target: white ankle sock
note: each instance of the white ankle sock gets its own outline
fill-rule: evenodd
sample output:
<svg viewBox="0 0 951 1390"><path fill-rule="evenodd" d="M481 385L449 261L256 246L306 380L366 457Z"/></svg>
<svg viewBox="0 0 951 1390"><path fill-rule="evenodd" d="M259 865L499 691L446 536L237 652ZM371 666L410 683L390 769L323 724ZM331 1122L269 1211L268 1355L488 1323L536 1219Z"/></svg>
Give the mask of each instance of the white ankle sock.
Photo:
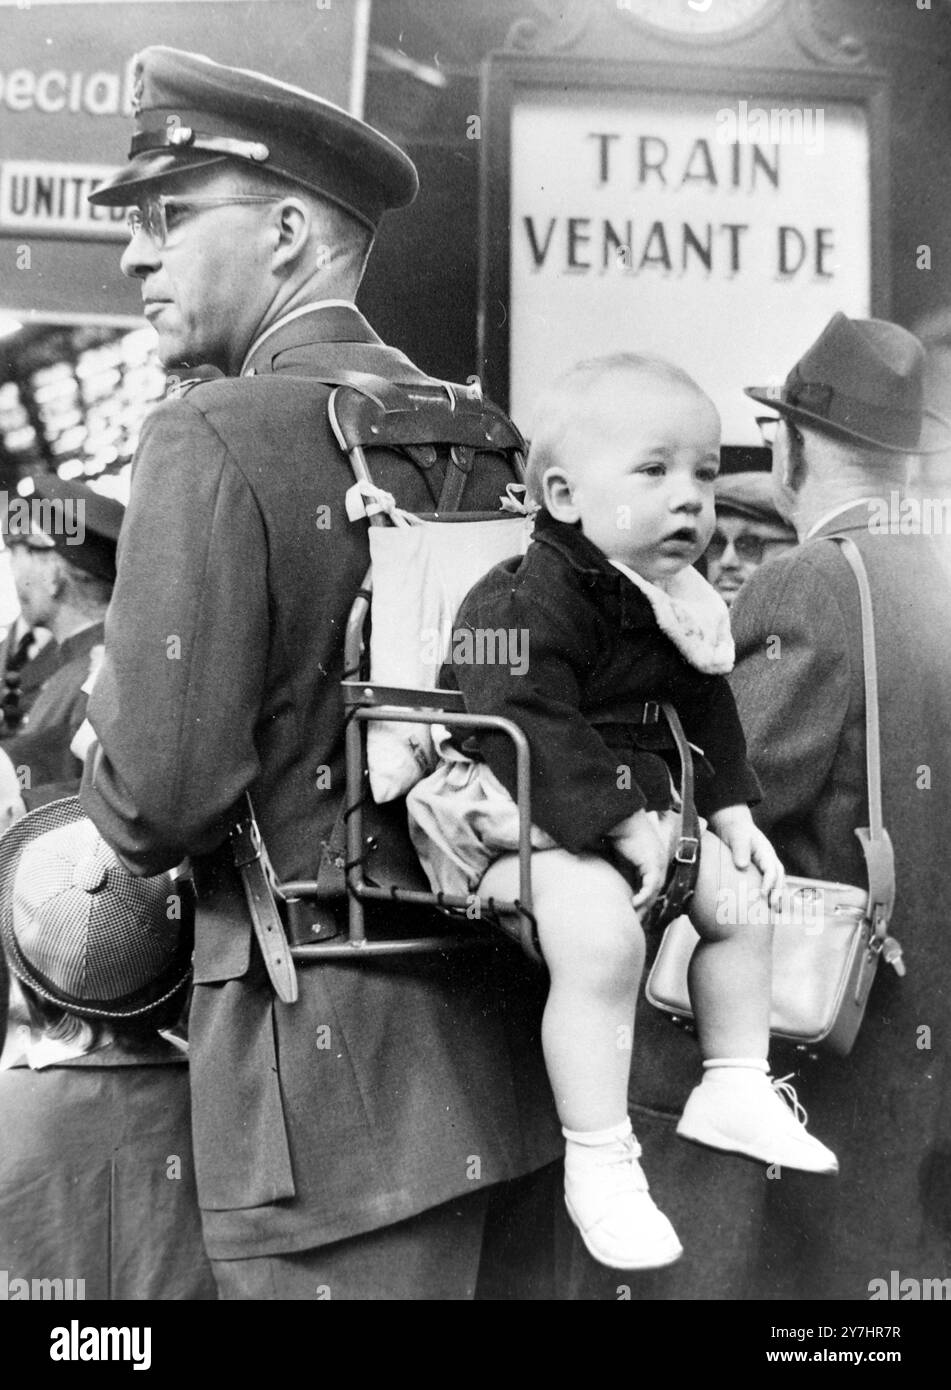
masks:
<svg viewBox="0 0 951 1390"><path fill-rule="evenodd" d="M769 1064L765 1059L753 1058L716 1058L703 1061L704 1082L711 1081L734 1088L738 1088L759 1082L760 1078L769 1075Z"/></svg>
<svg viewBox="0 0 951 1390"><path fill-rule="evenodd" d="M562 1133L568 1143L577 1145L587 1148L602 1147L626 1138L632 1134L632 1128L629 1116L624 1121L605 1129L593 1131L574 1131L562 1126Z"/></svg>

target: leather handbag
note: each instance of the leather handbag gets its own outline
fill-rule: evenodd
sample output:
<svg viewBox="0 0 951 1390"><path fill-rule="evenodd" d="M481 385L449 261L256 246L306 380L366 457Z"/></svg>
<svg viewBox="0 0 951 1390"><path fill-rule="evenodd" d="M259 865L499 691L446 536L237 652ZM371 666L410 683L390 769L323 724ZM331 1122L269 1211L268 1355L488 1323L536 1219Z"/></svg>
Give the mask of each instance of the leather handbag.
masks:
<svg viewBox="0 0 951 1390"><path fill-rule="evenodd" d="M866 572L858 549L847 535L829 537L838 543L857 580L860 599L866 708L866 757L870 826L856 829L867 866L868 889L803 877L787 877L781 907L769 912L763 899L751 905L751 921L757 909L774 924L771 1034L807 1049L817 1048L844 1057L854 1045L880 959L884 959L904 976L901 946L887 934L895 896L894 854L882 815L877 669L872 603ZM687 980L689 962L699 938L688 918L681 915L666 929L647 982L645 995L654 1006L681 1020L693 1019Z"/></svg>

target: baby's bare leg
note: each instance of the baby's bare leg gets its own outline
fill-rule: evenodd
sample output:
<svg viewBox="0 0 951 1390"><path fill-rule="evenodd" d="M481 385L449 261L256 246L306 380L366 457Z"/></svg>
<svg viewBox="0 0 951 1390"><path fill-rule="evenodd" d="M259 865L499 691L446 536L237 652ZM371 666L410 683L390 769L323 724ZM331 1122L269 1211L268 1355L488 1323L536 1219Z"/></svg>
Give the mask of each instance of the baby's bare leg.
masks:
<svg viewBox="0 0 951 1390"><path fill-rule="evenodd" d="M691 961L689 980L704 1066L704 1079L689 1096L676 1132L684 1137L717 1149L739 1153L765 1162L831 1175L838 1170L835 1155L806 1130L803 1122L785 1105L770 1081L766 1062L769 1040L772 929L768 905L761 895L761 875L753 868L737 871L728 847L709 831L703 836L698 884L690 915L702 938Z"/></svg>
<svg viewBox="0 0 951 1390"><path fill-rule="evenodd" d="M689 982L701 1052L705 1058L766 1058L769 1042L772 931L767 904L761 893L761 874L754 868L738 871L727 846L708 830L703 834L697 890L689 914L701 938L690 965Z"/></svg>
<svg viewBox="0 0 951 1390"><path fill-rule="evenodd" d="M533 900L541 949L550 973L550 986L542 1027L543 1050L560 1120L569 1131L601 1131L627 1120L627 1096L636 1003L644 961L644 938L627 883L609 864L594 855L573 855L560 848L532 854ZM489 867L478 888L479 897L511 900L518 896L518 858L508 854Z"/></svg>

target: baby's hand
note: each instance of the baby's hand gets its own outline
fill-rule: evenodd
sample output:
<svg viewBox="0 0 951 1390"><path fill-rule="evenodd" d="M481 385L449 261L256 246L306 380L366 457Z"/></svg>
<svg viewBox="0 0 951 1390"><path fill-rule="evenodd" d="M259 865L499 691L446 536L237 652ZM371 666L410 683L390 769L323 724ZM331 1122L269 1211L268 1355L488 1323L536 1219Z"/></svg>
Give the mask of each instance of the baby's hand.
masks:
<svg viewBox="0 0 951 1390"><path fill-rule="evenodd" d="M739 805L720 809L710 817L710 826L731 852L735 867L743 872L752 863L763 876L763 893L772 907L777 908L781 905L781 892L784 881L784 869L769 840L755 825L747 805Z"/></svg>
<svg viewBox="0 0 951 1390"><path fill-rule="evenodd" d="M667 853L666 848L654 824L644 810L633 814L614 828L610 836L617 850L639 873L642 885L632 899L632 904L639 913L646 914L662 889L667 873Z"/></svg>

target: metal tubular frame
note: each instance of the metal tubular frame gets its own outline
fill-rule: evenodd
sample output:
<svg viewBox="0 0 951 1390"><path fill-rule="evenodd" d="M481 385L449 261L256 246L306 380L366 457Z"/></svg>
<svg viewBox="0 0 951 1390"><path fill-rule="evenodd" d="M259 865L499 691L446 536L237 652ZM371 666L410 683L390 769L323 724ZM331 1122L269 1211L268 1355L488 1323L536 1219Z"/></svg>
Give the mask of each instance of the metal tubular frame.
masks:
<svg viewBox="0 0 951 1390"><path fill-rule="evenodd" d="M345 734L346 792L346 880L348 900L348 932L346 941L331 939L291 947L291 955L299 962L429 953L488 943L492 938L484 933L434 935L375 941L367 938L364 906L368 902L389 902L433 908L450 913L471 910L475 901L482 919L479 894L463 896L381 886L368 881L364 872L364 737L361 725L372 720L440 724L450 727L493 728L505 733L515 745L517 801L519 813L519 898L511 902L487 901L489 920L511 915L518 921L518 939L527 956L541 963L532 908L530 754L527 738L515 723L499 716L466 714L462 696L454 691L402 689L346 678L342 683L347 715ZM370 607L371 576L369 571L348 615L344 646L344 668L349 677L359 673L363 651L363 634ZM322 898L317 881L305 880L276 885L275 892L286 900ZM352 442L347 450L355 480L373 484L362 445ZM378 514L369 516L369 525L387 525L386 517ZM330 398L330 417L342 446L343 442ZM458 513L457 520L476 520L480 514Z"/></svg>

